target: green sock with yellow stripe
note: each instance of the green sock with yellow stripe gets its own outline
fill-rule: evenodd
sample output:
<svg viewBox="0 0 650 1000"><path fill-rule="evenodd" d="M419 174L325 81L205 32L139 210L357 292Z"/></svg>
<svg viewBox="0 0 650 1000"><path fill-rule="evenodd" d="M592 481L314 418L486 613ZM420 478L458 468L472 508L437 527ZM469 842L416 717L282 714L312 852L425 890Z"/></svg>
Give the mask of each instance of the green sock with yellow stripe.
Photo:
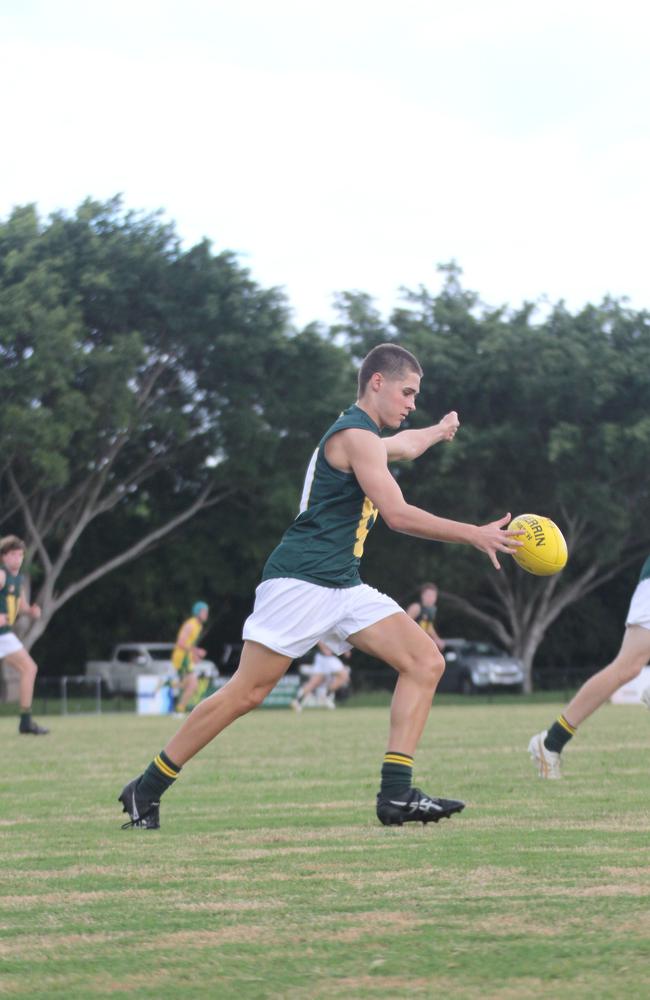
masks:
<svg viewBox="0 0 650 1000"><path fill-rule="evenodd" d="M142 776L137 786L137 795L151 801L158 801L160 797L175 781L181 770L162 750L150 764Z"/></svg>
<svg viewBox="0 0 650 1000"><path fill-rule="evenodd" d="M576 733L576 728L567 721L561 714L548 730L544 744L549 751L560 753L566 744Z"/></svg>
<svg viewBox="0 0 650 1000"><path fill-rule="evenodd" d="M385 798L403 794L411 789L412 785L413 757L409 755L395 751L388 751L384 757L381 772L381 778L380 795Z"/></svg>

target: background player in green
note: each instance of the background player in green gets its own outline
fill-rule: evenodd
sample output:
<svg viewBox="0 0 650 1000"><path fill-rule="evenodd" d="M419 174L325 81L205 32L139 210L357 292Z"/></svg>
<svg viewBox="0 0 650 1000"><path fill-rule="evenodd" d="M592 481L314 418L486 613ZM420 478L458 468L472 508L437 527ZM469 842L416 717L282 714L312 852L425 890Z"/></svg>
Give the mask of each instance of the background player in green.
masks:
<svg viewBox="0 0 650 1000"><path fill-rule="evenodd" d="M197 690L198 678L194 669L196 663L205 657L206 650L196 645L209 615L208 605L203 601L198 601L193 605L191 617L184 621L179 630L171 659L178 676L180 684L180 696L176 705L176 715L184 715L188 703Z"/></svg>
<svg viewBox="0 0 650 1000"><path fill-rule="evenodd" d="M397 429L415 408L423 370L414 356L395 344L374 347L360 367L358 398L325 433L308 466L299 514L267 561L253 611L243 627L244 644L238 670L221 690L199 704L147 770L125 786L119 798L131 818L125 826L159 827L159 797L174 781L183 765L234 720L259 705L285 673L293 659L302 656L321 639L337 654L351 645L390 664L399 674L391 705L388 747L382 767L377 813L382 824L401 824L406 821L436 821L464 808L462 801L434 798L412 787L412 762L445 661L436 646L396 602L361 582L358 570L366 536L379 513L391 529L425 539L471 544L486 554L498 570L498 552L511 553L519 543L507 529L509 514L483 527L442 518L408 504L388 467L389 461L415 459L435 443L453 438L459 425L456 413L447 414L438 424L381 439L382 429Z"/></svg>
<svg viewBox="0 0 650 1000"><path fill-rule="evenodd" d="M562 778L560 760L563 748L575 734L578 726L611 698L615 691L639 675L644 666L650 661L650 555L643 565L637 586L632 596L626 622L626 627L619 652L612 662L586 681L550 728L537 734L530 739L528 750L541 778L551 779Z"/></svg>
<svg viewBox="0 0 650 1000"><path fill-rule="evenodd" d="M445 642L439 635L435 627L435 620L437 612L438 588L435 583L425 582L419 587L419 601L413 603L407 607L406 612L434 641L440 650L444 652Z"/></svg>
<svg viewBox="0 0 650 1000"><path fill-rule="evenodd" d="M0 659L4 659L10 666L19 672L20 677L19 690L20 712L19 733L31 735L46 735L49 731L36 723L31 716L34 685L37 672L37 665L11 628L19 614L27 614L34 618L40 617L40 608L35 604L29 605L25 598L23 577L20 571L25 553L25 543L16 536L11 535L0 540Z"/></svg>

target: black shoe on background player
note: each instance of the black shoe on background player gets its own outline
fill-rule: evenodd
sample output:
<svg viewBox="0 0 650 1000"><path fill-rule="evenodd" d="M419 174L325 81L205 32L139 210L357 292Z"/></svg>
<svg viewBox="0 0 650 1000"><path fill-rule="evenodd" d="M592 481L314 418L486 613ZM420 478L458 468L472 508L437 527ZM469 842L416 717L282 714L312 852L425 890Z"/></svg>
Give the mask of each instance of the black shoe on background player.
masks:
<svg viewBox="0 0 650 1000"><path fill-rule="evenodd" d="M45 735L49 734L49 729L43 727L37 724L34 720L30 719L28 723L20 723L19 728L19 734L38 735Z"/></svg>
<svg viewBox="0 0 650 1000"><path fill-rule="evenodd" d="M430 797L417 788L412 788L402 796L387 797L377 796L377 815L381 823L385 825L402 825L406 822L437 822L441 819L463 810L465 806L464 801Z"/></svg>

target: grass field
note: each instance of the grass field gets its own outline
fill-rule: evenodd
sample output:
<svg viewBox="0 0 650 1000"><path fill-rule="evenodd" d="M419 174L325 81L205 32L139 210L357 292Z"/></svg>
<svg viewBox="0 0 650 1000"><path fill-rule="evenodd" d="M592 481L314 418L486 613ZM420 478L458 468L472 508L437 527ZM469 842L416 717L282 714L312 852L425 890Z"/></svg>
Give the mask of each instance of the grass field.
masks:
<svg viewBox="0 0 650 1000"><path fill-rule="evenodd" d="M150 998L355 998L378 997L526 998L647 996L650 989L650 714L641 708L607 707L592 719L566 752L566 779L556 783L537 780L524 749L531 734L548 724L558 706L510 703L445 705L434 710L416 761L416 781L431 793L463 797L468 805L463 815L437 825L384 828L376 822L373 805L387 725L386 709L345 707L336 712L257 712L240 721L191 763L161 805L161 831L122 831L117 796L122 786L160 749L177 723L169 719L115 715L48 718L53 733L45 739L18 739L13 719L0 718L1 787L0 822L2 909L0 917L0 996L92 999L118 993Z"/></svg>

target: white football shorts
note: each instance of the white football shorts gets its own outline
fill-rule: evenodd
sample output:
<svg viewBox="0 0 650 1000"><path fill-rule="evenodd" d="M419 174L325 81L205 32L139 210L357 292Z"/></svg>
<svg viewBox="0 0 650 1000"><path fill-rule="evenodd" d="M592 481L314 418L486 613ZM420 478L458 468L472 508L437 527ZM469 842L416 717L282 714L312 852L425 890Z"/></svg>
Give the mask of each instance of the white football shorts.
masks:
<svg viewBox="0 0 650 1000"><path fill-rule="evenodd" d="M243 638L263 645L274 651L295 659L304 655L321 640L335 653L341 653L351 648L346 637L404 610L394 600L365 584L347 588L330 588L292 578L278 578L264 581L257 587L253 612L244 623Z"/></svg>
<svg viewBox="0 0 650 1000"><path fill-rule="evenodd" d="M635 625L639 625L650 630L650 578L640 581L633 594L626 622L626 626Z"/></svg>
<svg viewBox="0 0 650 1000"><path fill-rule="evenodd" d="M13 632L0 634L0 659L5 656L9 655L23 649L23 645Z"/></svg>

